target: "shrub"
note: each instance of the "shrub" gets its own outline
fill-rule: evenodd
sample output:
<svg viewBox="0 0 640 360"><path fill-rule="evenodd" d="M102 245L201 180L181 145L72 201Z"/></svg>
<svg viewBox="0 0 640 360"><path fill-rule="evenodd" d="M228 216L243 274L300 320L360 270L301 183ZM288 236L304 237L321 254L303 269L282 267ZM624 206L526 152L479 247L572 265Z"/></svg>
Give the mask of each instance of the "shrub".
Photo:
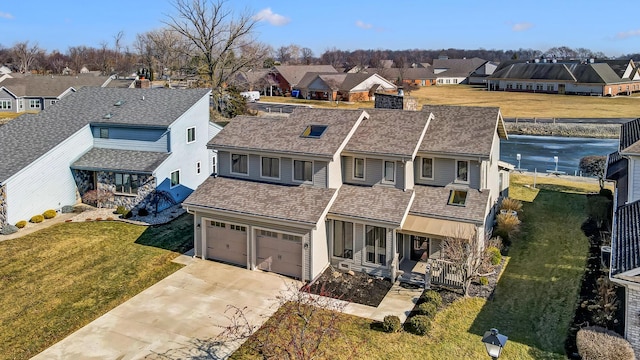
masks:
<svg viewBox="0 0 640 360"><path fill-rule="evenodd" d="M599 195L605 197L609 200L613 200L613 194L611 190L606 188L601 188L599 192Z"/></svg>
<svg viewBox="0 0 640 360"><path fill-rule="evenodd" d="M127 211L127 212L122 215L122 216L124 219L128 219L132 217L133 216L133 212L131 211Z"/></svg>
<svg viewBox="0 0 640 360"><path fill-rule="evenodd" d="M610 209L612 201L602 196L597 195L595 196L587 196L587 202L586 207L587 215L592 219L596 221L598 227L602 227L605 220L607 220L610 213Z"/></svg>
<svg viewBox="0 0 640 360"><path fill-rule="evenodd" d="M146 208L142 208L138 210L138 216L148 216L149 214L147 209Z"/></svg>
<svg viewBox="0 0 640 360"><path fill-rule="evenodd" d="M479 282L481 286L482 285L485 286L489 284L489 281L487 277L485 276L483 276L479 278Z"/></svg>
<svg viewBox="0 0 640 360"><path fill-rule="evenodd" d="M425 290L420 297L420 302L425 302L434 304L436 307L440 307L442 304L442 298L440 294L436 291L432 290Z"/></svg>
<svg viewBox="0 0 640 360"><path fill-rule="evenodd" d="M74 207L70 205L66 205L62 207L61 212L66 214L67 213L73 213L74 211Z"/></svg>
<svg viewBox="0 0 640 360"><path fill-rule="evenodd" d="M402 325L400 320L398 316L392 315L388 315L384 317L382 325L384 331L388 333L394 333L400 331Z"/></svg>
<svg viewBox="0 0 640 360"><path fill-rule="evenodd" d="M106 220L109 221L113 221L114 219L114 218L110 216L111 217L107 217Z"/></svg>
<svg viewBox="0 0 640 360"><path fill-rule="evenodd" d="M417 315L408 319L407 323L407 329L408 331L417 335L426 335L431 327L431 320L428 316L422 315Z"/></svg>
<svg viewBox="0 0 640 360"><path fill-rule="evenodd" d="M500 209L503 210L510 210L518 212L521 212L523 206L522 202L516 199L510 198L504 198L501 203L501 205Z"/></svg>
<svg viewBox="0 0 640 360"><path fill-rule="evenodd" d="M129 211L123 206L117 206L116 211L115 213L118 214L123 215L127 213Z"/></svg>
<svg viewBox="0 0 640 360"><path fill-rule="evenodd" d="M601 327L593 326L595 327L587 327L580 329L577 333L576 344L578 349L578 353L585 359L618 360L631 360L635 359L633 350L629 342L616 333Z"/></svg>
<svg viewBox="0 0 640 360"><path fill-rule="evenodd" d="M18 231L18 227L15 226L10 224L6 224L0 231L0 234L5 235L10 235L17 232Z"/></svg>
<svg viewBox="0 0 640 360"><path fill-rule="evenodd" d="M23 228L27 225L27 221L25 220L22 220L18 221L15 225L18 229L22 229Z"/></svg>
<svg viewBox="0 0 640 360"><path fill-rule="evenodd" d="M495 266L496 265L500 264L502 257L500 250L496 247L487 247L486 251L489 257L491 264Z"/></svg>
<svg viewBox="0 0 640 360"><path fill-rule="evenodd" d="M508 214L498 214L496 218L497 218L497 226L496 231L498 235L507 240L509 240L511 236L519 230L520 221L517 216L515 216Z"/></svg>
<svg viewBox="0 0 640 360"><path fill-rule="evenodd" d="M57 214L58 213L54 210L51 209L47 210L42 214L45 220L46 219L50 219L54 218Z"/></svg>
<svg viewBox="0 0 640 360"><path fill-rule="evenodd" d="M417 313L420 315L424 315L430 317L428 318L432 318L436 315L437 309L436 305L430 302L424 302L426 303L419 304L417 307Z"/></svg>
<svg viewBox="0 0 640 360"><path fill-rule="evenodd" d="M30 222L35 223L40 223L44 221L44 216L42 215L34 215L30 220Z"/></svg>

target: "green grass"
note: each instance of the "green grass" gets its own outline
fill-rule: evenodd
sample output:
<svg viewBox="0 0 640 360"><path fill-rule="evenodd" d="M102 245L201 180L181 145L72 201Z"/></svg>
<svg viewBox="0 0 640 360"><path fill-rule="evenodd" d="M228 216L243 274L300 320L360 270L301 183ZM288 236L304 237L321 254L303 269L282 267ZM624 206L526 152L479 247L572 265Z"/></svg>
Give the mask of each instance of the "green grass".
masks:
<svg viewBox="0 0 640 360"><path fill-rule="evenodd" d="M0 302L0 358L21 359L33 356L180 268L178 264L171 262L179 253L193 247L192 215L183 215L169 224L155 227L146 227L111 221L59 224L22 237L0 243L0 276L2 287Z"/></svg>
<svg viewBox="0 0 640 360"><path fill-rule="evenodd" d="M514 173L511 184L511 196L524 201L522 231L514 239L508 255L508 263L497 286L494 299L489 301L477 298L462 298L438 313L427 336L421 337L406 333L388 334L372 329L372 321L348 315L340 315L340 327L343 334L339 340L326 345L328 353L335 359L390 359L481 359L488 358L480 339L485 330L495 327L510 338L500 359L564 359L564 344L577 302L580 284L588 251L588 241L579 228L584 219L585 193L599 190L596 183L570 181L566 179L551 177L538 182L538 189L525 188L524 184L532 183L533 178ZM251 353L251 341L258 341L263 334L259 330L232 358L237 359L256 359L256 355ZM345 352L345 347L353 350Z"/></svg>

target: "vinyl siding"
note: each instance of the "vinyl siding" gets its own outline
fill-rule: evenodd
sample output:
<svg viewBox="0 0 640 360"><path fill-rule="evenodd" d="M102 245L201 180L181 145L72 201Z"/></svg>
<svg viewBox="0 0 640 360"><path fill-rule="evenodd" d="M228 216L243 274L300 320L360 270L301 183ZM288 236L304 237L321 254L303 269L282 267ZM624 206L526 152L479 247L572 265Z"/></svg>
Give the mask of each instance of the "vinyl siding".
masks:
<svg viewBox="0 0 640 360"><path fill-rule="evenodd" d="M64 205L72 205L76 203L76 184L69 166L78 158L92 147L93 140L89 126L86 126L45 154L24 168L6 181L7 199L7 221L13 224L20 220L27 220L34 215L43 213L46 209L54 209L59 210Z"/></svg>
<svg viewBox="0 0 640 360"><path fill-rule="evenodd" d="M315 161L313 167L314 167L313 182L314 186L323 188L327 188L328 183L327 176L328 167L328 163L324 161Z"/></svg>
<svg viewBox="0 0 640 360"><path fill-rule="evenodd" d="M103 126L92 126L92 132L94 139L94 146L97 148L105 148L127 150L166 152L170 151L169 146L169 131L161 129L137 128L109 127ZM100 138L100 130L105 128L109 130L109 139Z"/></svg>
<svg viewBox="0 0 640 360"><path fill-rule="evenodd" d="M11 109L4 109L0 108L0 112L6 112L15 113L19 112L18 107L17 100L5 89L1 89L0 92L0 100L5 101L9 101L11 104ZM22 112L25 109L21 109ZM0 86L2 86L1 82Z"/></svg>
<svg viewBox="0 0 640 360"><path fill-rule="evenodd" d="M356 179L353 176L354 157L350 156L342 156L343 170L343 182L358 185L367 185L371 186L376 185L387 185L396 187L400 189L404 189L404 165L399 161L395 161L395 183L391 184L382 182L384 174L383 173L383 165L385 160L377 158L365 158L365 176L364 180Z"/></svg>
<svg viewBox="0 0 640 360"><path fill-rule="evenodd" d="M311 231L312 240L309 249L305 250L303 245L303 251L307 254L306 258L312 260L306 262L308 268L305 273L310 275L308 281L313 279L323 271L329 263L329 248L328 239L329 237L327 233L329 227L327 222L325 222L325 218L322 218L317 224L315 230ZM313 253L312 257L308 254Z"/></svg>
<svg viewBox="0 0 640 360"><path fill-rule="evenodd" d="M456 172L456 163L457 159L445 158L434 158L434 164L433 166L434 176L433 180L423 179L420 177L421 173L421 157L417 157L414 175L415 184L437 186L445 186L448 184L455 182ZM469 161L469 188L479 189L481 182L481 163L471 160L473 161Z"/></svg>

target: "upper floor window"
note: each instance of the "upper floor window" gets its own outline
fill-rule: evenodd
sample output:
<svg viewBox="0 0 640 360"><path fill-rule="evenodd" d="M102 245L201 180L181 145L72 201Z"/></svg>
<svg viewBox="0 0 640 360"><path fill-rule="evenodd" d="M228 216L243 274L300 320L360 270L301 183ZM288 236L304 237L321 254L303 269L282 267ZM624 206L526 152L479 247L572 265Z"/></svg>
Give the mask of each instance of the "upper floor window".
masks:
<svg viewBox="0 0 640 360"><path fill-rule="evenodd" d="M457 162L456 160L456 181L461 182L467 182L469 181L468 177L469 163L468 161L462 161L458 160Z"/></svg>
<svg viewBox="0 0 640 360"><path fill-rule="evenodd" d="M191 127L187 129L187 143L192 143L196 141L196 129L195 127Z"/></svg>
<svg viewBox="0 0 640 360"><path fill-rule="evenodd" d="M465 206L467 195L467 191L465 190L452 190L450 193L448 204L453 205Z"/></svg>
<svg viewBox="0 0 640 360"><path fill-rule="evenodd" d="M38 99L30 99L29 102L29 108L32 109L40 109L40 100Z"/></svg>
<svg viewBox="0 0 640 360"><path fill-rule="evenodd" d="M310 161L294 160L294 181L305 182L311 182L313 179L313 162Z"/></svg>
<svg viewBox="0 0 640 360"><path fill-rule="evenodd" d="M261 164L261 176L271 178L279 178L279 158L262 157Z"/></svg>
<svg viewBox="0 0 640 360"><path fill-rule="evenodd" d="M364 180L365 176L365 159L363 158L354 158L353 177L353 178L357 179Z"/></svg>
<svg viewBox="0 0 640 360"><path fill-rule="evenodd" d="M109 129L107 128L99 128L99 137L103 139L108 139L109 137Z"/></svg>
<svg viewBox="0 0 640 360"><path fill-rule="evenodd" d="M433 179L433 158L422 158L421 171L421 178L429 179Z"/></svg>
<svg viewBox="0 0 640 360"><path fill-rule="evenodd" d="M170 180L170 187L172 188L179 185L180 183L180 170L176 170L172 172L171 171Z"/></svg>
<svg viewBox="0 0 640 360"><path fill-rule="evenodd" d="M383 182L392 183L396 182L395 181L395 162L393 161L384 161L384 171Z"/></svg>
<svg viewBox="0 0 640 360"><path fill-rule="evenodd" d="M201 162L199 161L197 162L196 163L196 174L200 174L201 172Z"/></svg>
<svg viewBox="0 0 640 360"><path fill-rule="evenodd" d="M10 110L12 107L12 102L13 101L9 100L0 99L0 109L3 110Z"/></svg>
<svg viewBox="0 0 640 360"><path fill-rule="evenodd" d="M243 174L248 174L248 156L243 154L232 154L231 157L231 171L232 173Z"/></svg>
<svg viewBox="0 0 640 360"><path fill-rule="evenodd" d="M134 174L120 173L115 173L115 185L117 193L134 194L138 193L139 184L139 180L138 175Z"/></svg>

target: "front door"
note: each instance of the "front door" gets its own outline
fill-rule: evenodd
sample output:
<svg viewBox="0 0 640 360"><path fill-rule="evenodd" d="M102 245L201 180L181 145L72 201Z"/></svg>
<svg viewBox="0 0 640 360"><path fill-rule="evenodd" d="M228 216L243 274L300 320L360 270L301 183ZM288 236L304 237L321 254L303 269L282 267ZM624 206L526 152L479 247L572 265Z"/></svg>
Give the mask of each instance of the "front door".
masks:
<svg viewBox="0 0 640 360"><path fill-rule="evenodd" d="M428 248L429 244L428 238L420 236L412 235L411 236L412 250L410 259L416 261L426 261L429 256Z"/></svg>

